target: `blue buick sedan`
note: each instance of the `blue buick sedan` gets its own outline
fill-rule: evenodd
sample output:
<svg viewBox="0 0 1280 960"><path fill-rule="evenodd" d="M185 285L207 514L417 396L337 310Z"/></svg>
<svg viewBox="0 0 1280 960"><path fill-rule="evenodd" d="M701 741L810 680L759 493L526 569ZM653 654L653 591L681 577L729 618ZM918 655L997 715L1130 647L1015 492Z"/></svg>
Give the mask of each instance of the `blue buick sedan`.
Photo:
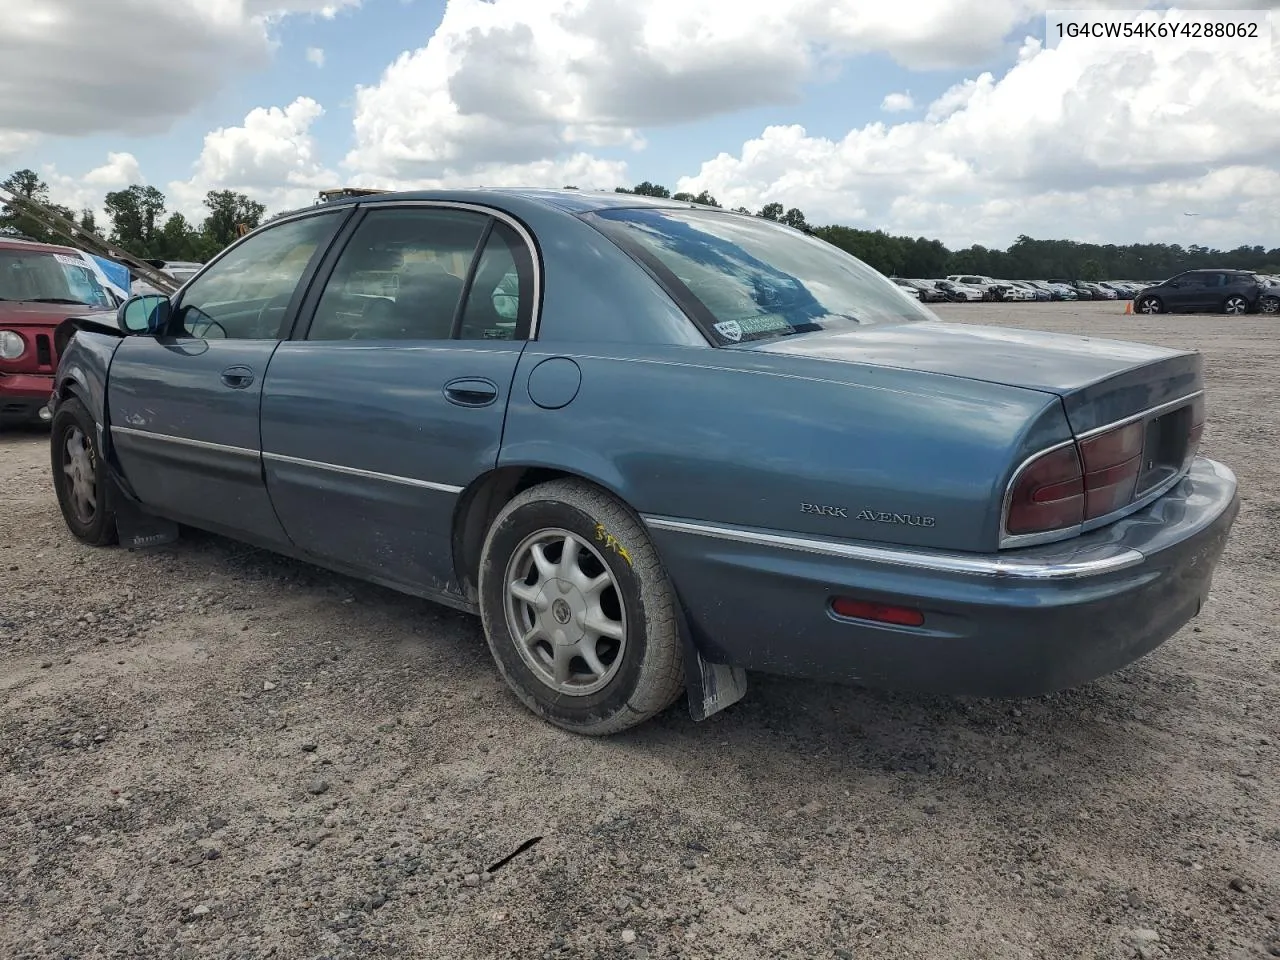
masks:
<svg viewBox="0 0 1280 960"><path fill-rule="evenodd" d="M275 219L225 250L172 297L134 297L113 320L71 318L60 330L51 440L52 477L66 525L84 543L169 543L188 524L479 615L497 667L518 698L541 718L581 734L612 734L655 715L685 694L697 720L742 697L748 670L947 695L1027 696L1073 687L1118 669L1159 646L1199 611L1238 508L1236 481L1228 467L1197 455L1206 410L1200 355L1130 343L947 323L859 260L805 233L750 215L633 195L489 190L353 196Z"/></svg>

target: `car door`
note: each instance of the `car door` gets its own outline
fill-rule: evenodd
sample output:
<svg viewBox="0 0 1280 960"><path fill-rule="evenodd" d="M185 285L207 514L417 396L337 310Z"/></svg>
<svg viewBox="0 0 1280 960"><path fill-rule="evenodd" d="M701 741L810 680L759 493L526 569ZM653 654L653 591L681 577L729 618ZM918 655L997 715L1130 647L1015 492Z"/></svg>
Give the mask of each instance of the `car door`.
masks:
<svg viewBox="0 0 1280 960"><path fill-rule="evenodd" d="M262 475L259 412L264 374L305 288L305 284L349 209L336 209L286 220L253 234L231 247L180 293L170 308L168 323L158 336L127 336L114 354L109 374L108 407L113 447L125 477L145 505L173 519L267 544L285 543L285 534L272 509Z"/></svg>
<svg viewBox="0 0 1280 960"><path fill-rule="evenodd" d="M1206 295L1203 275L1189 272L1171 277L1160 289L1160 295L1167 309L1179 311L1193 311L1201 308Z"/></svg>
<svg viewBox="0 0 1280 960"><path fill-rule="evenodd" d="M454 510L465 487L496 466L511 383L535 309L534 256L527 234L502 215L438 204L369 203L345 244L331 253L304 308L293 336L278 348L267 371L262 401L262 436L267 486L276 511L293 543L316 558L370 578L425 593L458 594L452 548Z"/></svg>

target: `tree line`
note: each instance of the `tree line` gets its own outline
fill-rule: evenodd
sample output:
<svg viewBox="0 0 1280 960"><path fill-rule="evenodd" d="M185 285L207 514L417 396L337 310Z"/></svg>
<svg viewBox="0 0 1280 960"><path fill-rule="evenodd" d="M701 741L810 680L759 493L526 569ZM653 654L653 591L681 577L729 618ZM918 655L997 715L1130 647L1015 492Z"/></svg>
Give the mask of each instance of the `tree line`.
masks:
<svg viewBox="0 0 1280 960"><path fill-rule="evenodd" d="M265 206L241 193L227 190L208 191L204 200L207 214L201 222L193 223L179 212L168 212L165 195L155 186L134 185L107 194L101 211L105 216L105 231L100 231L97 213L88 207L78 212L50 201L48 185L32 170L24 169L15 172L2 182L6 190L41 203L87 230L103 235L138 258L204 262L236 239L242 226L253 229L263 221ZM0 235L18 236L43 242L75 244L73 240L4 204L0 204Z"/></svg>
<svg viewBox="0 0 1280 960"><path fill-rule="evenodd" d="M1280 275L1280 247L1244 246L1227 251L1198 245L1157 244L1103 245L1064 240L1038 240L1022 234L1005 251L976 245L954 251L938 240L837 225L811 225L802 210L773 201L755 212L740 206L734 210L790 225L834 244L889 276L934 278L955 274L975 274L1007 279L1115 279L1160 280L1183 270L1224 266ZM241 224L251 229L264 222L265 206L241 193L226 190L210 191L203 202L208 214L196 225L178 212L168 212L166 197L157 187L136 185L107 194L102 208L108 239L139 257L204 262L237 238ZM31 170L18 170L3 182L6 189L46 204L90 231L99 232L96 212L88 208L77 213L50 203L47 185ZM0 204L0 234L15 234L48 242L68 242L34 221ZM616 187L614 191L722 207L711 193L672 192L661 184L645 181L630 187Z"/></svg>
<svg viewBox="0 0 1280 960"><path fill-rule="evenodd" d="M850 253L889 276L929 279L958 274L973 274L1005 279L1049 279L1094 280L1115 279L1160 280L1186 269L1228 267L1280 275L1280 247L1242 246L1229 251L1197 245L1157 244L1103 245L1064 240L1038 240L1023 234L1005 251L977 245L952 251L939 240L898 235L840 225L810 226L801 210L773 202L754 212L742 206L734 209L802 229ZM686 192L673 193L664 186L645 181L632 187L616 187L615 191L720 206L715 197L704 191L696 196Z"/></svg>

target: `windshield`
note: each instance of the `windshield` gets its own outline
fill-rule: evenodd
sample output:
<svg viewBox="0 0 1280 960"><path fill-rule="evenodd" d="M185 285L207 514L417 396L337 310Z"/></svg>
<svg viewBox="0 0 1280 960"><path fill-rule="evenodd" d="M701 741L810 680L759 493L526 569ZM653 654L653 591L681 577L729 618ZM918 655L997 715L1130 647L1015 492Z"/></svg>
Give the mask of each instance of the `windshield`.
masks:
<svg viewBox="0 0 1280 960"><path fill-rule="evenodd" d="M590 215L588 219L651 270L711 338L720 345L768 339L832 329L939 319L916 299L904 296L894 283L858 259L825 242L762 218L707 211L671 209L616 209Z"/></svg>
<svg viewBox="0 0 1280 960"><path fill-rule="evenodd" d="M0 300L78 304L99 307L112 307L114 302L88 264L73 255L39 250L0 249Z"/></svg>

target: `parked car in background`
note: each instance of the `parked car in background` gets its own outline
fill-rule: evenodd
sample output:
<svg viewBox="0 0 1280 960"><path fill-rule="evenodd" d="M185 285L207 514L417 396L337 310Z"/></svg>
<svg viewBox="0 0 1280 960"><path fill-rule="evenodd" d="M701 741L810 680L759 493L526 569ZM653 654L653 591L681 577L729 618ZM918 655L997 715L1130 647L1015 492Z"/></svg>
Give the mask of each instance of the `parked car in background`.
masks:
<svg viewBox="0 0 1280 960"><path fill-rule="evenodd" d="M946 279L955 283L960 283L983 291L985 300L998 301L1004 299L1004 291L1008 288L1008 284L989 277L977 275L950 275Z"/></svg>
<svg viewBox="0 0 1280 960"><path fill-rule="evenodd" d="M1078 300L1091 300L1095 298L1091 290L1081 282L1067 279L1051 279L1049 282L1054 285L1061 286L1074 292Z"/></svg>
<svg viewBox="0 0 1280 960"><path fill-rule="evenodd" d="M935 286L935 281L919 279L907 279L906 281L919 291L921 300L926 303L948 302L951 298L944 292Z"/></svg>
<svg viewBox="0 0 1280 960"><path fill-rule="evenodd" d="M1051 297L1050 293L1046 290L1040 288L1029 281L1011 281L1015 288L1021 291L1021 299L1027 300L1044 301L1049 301Z"/></svg>
<svg viewBox="0 0 1280 960"><path fill-rule="evenodd" d="M1051 299L1057 301L1074 301L1080 298L1074 287L1064 284L1041 280L1029 281L1042 289L1049 292Z"/></svg>
<svg viewBox="0 0 1280 960"><path fill-rule="evenodd" d="M1132 300L1134 292L1126 285L1116 282L1100 282L1096 285L1114 293L1116 299Z"/></svg>
<svg viewBox="0 0 1280 960"><path fill-rule="evenodd" d="M149 265L173 278L180 285L184 284L198 272L202 265L198 262L184 261L168 261L161 259L150 259L146 261ZM131 292L135 295L160 293L155 287L141 279L136 279L131 286Z"/></svg>
<svg viewBox="0 0 1280 960"><path fill-rule="evenodd" d="M953 302L970 302L981 301L987 298L986 293L983 289L949 280L939 280L934 282L935 288L943 292L946 297Z"/></svg>
<svg viewBox="0 0 1280 960"><path fill-rule="evenodd" d="M1159 284L1144 289L1135 297L1135 311L1147 314L1185 312L1223 313L1231 315L1240 315L1260 308L1264 287L1258 276L1253 272L1227 269L1198 269L1181 273Z"/></svg>
<svg viewBox="0 0 1280 960"><path fill-rule="evenodd" d="M908 280L896 277L891 279L893 283L909 296L916 300L922 300L921 292Z"/></svg>
<svg viewBox="0 0 1280 960"><path fill-rule="evenodd" d="M1202 357L1192 352L1076 336L947 323L861 261L800 231L751 215L625 194L477 189L343 199L273 220L231 246L172 297L133 297L111 324L78 318L58 371L51 437L54 488L67 527L86 544L167 542L187 523L478 614L499 673L533 713L571 731L602 736L644 721L687 692L697 718L741 697L749 670L945 694L1020 696L1073 687L1142 657L1199 612L1239 505L1230 469L1197 455L1205 412Z"/></svg>
<svg viewBox="0 0 1280 960"><path fill-rule="evenodd" d="M47 422L50 417L48 406L53 387L53 378L59 358L54 335L56 327L72 313L104 311L109 323L114 323L116 300L102 285L96 273L80 251L74 248L0 237L0 425Z"/></svg>

